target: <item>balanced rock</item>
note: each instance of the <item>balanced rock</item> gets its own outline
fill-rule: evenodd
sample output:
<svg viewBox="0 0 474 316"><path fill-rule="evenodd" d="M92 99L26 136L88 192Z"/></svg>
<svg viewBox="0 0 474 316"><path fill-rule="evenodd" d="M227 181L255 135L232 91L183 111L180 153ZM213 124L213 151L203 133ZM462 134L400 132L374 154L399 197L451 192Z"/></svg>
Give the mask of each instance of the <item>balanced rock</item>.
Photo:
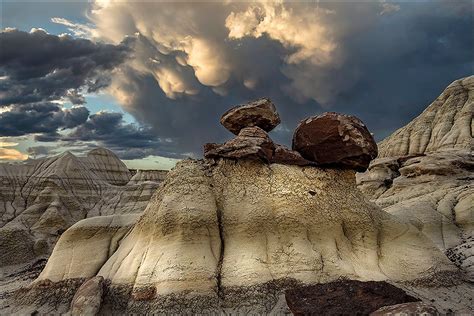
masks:
<svg viewBox="0 0 474 316"><path fill-rule="evenodd" d="M204 156L207 158L223 158L240 159L244 158L248 159L261 160L268 162L272 159L273 153L275 146L273 142L265 131L259 127L256 126L243 128L235 138L221 145L220 144L210 143L204 145Z"/></svg>
<svg viewBox="0 0 474 316"><path fill-rule="evenodd" d="M229 110L222 115L220 122L224 127L236 135L244 128L256 126L268 132L275 128L280 122L280 118L273 103L268 98L262 98L244 105L237 106Z"/></svg>
<svg viewBox="0 0 474 316"><path fill-rule="evenodd" d="M328 112L321 115L308 118L299 123L294 133L292 149L299 152L304 158L315 162L319 165L325 165L342 167L354 169L358 171L365 171L369 165L370 161L377 156L377 146L372 136L363 122L355 117L332 112Z"/></svg>

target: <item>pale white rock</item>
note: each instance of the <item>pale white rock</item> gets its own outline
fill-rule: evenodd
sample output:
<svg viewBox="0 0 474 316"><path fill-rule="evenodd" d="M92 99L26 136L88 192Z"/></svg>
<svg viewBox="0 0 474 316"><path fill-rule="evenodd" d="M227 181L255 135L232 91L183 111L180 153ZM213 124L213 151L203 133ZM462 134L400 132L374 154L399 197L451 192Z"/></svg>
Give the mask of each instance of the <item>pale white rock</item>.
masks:
<svg viewBox="0 0 474 316"><path fill-rule="evenodd" d="M332 281L342 276L360 280L386 280L404 282L435 278L440 274L455 274L457 269L419 229L414 226L383 211L364 197L355 185L355 172L348 170L325 169L245 161L220 160L210 167L201 161L186 160L178 164L169 175L133 228L119 238L109 224L100 226L108 228L98 230L96 223L101 217L81 221L64 233L37 282L48 280L55 282L67 279L101 276L110 281L112 287L131 288L131 294L149 292L149 299L170 297L168 303L181 294L188 298L217 297L220 293L237 289L245 291L273 282L288 280L308 284ZM121 239L115 251L110 242L114 238ZM230 294L223 297L224 303L234 297ZM92 254L85 259L76 253ZM128 304L131 309L135 304L132 299Z"/></svg>
<svg viewBox="0 0 474 316"><path fill-rule="evenodd" d="M86 157L77 157L69 151L54 157L29 161L24 164L0 164L0 267L25 264L35 259L48 257L59 235L72 225L82 219L93 216L134 213L139 213L143 211L163 178L147 176L149 181L131 181L132 174L114 153L104 148L93 149Z"/></svg>
<svg viewBox="0 0 474 316"><path fill-rule="evenodd" d="M377 157L389 157L411 155L450 149L473 150L474 143L472 138L474 127L473 123L474 103L474 76L470 76L455 81L447 87L439 97L426 108L424 112L405 126L401 128L378 144L379 153Z"/></svg>
<svg viewBox="0 0 474 316"><path fill-rule="evenodd" d="M459 267L465 272L468 279L474 280L474 187L473 126L472 119L473 115L474 75L453 82L425 111L412 121L379 143L379 158L371 162L367 172L357 175L358 186L366 195L386 211L416 226L427 236Z"/></svg>

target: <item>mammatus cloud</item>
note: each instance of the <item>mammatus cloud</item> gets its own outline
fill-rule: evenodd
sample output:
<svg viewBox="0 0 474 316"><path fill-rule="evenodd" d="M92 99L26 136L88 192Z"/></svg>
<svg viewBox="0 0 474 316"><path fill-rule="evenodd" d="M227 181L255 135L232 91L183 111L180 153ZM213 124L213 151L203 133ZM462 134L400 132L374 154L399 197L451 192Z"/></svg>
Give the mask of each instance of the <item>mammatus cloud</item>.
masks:
<svg viewBox="0 0 474 316"><path fill-rule="evenodd" d="M454 2L405 2L395 3L387 1L357 2L240 2L208 3L97 1L91 4L90 23L84 26L56 17L53 22L64 24L75 34L89 37L98 51L92 56L103 56L100 52L111 50L112 64L99 73L87 72L86 81L79 76L76 84L65 86L58 80L57 90L48 91L39 83L48 82L50 73L53 78L69 71L69 67L60 67L59 72L47 67L38 84L42 102L58 105L66 99L79 106L84 102L83 91L106 89L141 125L129 125L113 113L92 115L74 125L57 119L62 116L51 106L51 115L46 117L57 125L58 131L46 131L35 136L38 141L56 140L73 145L92 146L94 142L115 147L124 154L136 156L160 153L169 156L185 154L200 155L203 142L224 140L229 134L218 124L218 117L231 106L264 96L271 98L277 106L283 122L271 135L277 142L288 143L295 125L303 118L329 109L359 116L379 140L408 121L435 98L443 88L453 80L472 73L473 40L468 31L472 26L472 3L463 0ZM105 58L88 58L86 54L71 60L86 65L77 69L91 69L86 66L95 63L101 65ZM28 96L32 100L17 104L37 104L34 93L23 87L27 93L15 94L14 89L0 91L14 97ZM8 73L0 73L0 80L12 82ZM113 137L106 126L112 126L121 137ZM35 49L20 51L33 59ZM9 103L7 111L19 112ZM67 46L60 49L70 52Z"/></svg>

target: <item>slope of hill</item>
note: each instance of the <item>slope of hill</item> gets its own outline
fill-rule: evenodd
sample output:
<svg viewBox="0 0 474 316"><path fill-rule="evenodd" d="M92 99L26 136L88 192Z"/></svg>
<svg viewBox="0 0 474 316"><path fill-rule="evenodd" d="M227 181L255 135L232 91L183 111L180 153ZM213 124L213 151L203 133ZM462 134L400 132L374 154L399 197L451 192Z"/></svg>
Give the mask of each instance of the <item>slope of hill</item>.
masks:
<svg viewBox="0 0 474 316"><path fill-rule="evenodd" d="M474 76L470 76L455 81L447 87L437 99L426 108L424 112L405 126L398 130L378 144L379 150L379 158L384 157L415 155L452 149L459 150L473 150L473 133L474 127L472 118L474 111Z"/></svg>
<svg viewBox="0 0 474 316"><path fill-rule="evenodd" d="M427 109L411 122L378 144L381 157L372 161L367 172L357 175L357 181L360 189L386 211L415 225L427 236L457 265L465 272L468 279L474 280L474 181L473 130L474 96L474 76L454 81Z"/></svg>

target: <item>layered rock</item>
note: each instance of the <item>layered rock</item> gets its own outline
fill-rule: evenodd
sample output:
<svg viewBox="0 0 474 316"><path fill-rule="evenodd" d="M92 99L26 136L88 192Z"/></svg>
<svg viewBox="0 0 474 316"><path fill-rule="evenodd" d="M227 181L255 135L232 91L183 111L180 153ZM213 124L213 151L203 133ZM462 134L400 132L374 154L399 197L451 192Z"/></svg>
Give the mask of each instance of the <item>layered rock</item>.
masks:
<svg viewBox="0 0 474 316"><path fill-rule="evenodd" d="M131 181L131 174L124 164L111 152L105 149L94 149L85 157L77 157L69 152L50 158L30 161L22 165L0 164L0 245L0 267L29 263L40 258L47 258L60 234L76 222L87 217L116 214L137 213L143 211L159 184L157 181Z"/></svg>
<svg viewBox="0 0 474 316"><path fill-rule="evenodd" d="M259 127L267 132L273 130L276 126L280 124L280 118L273 103L269 99L263 98L244 105L239 105L232 108L222 115L220 121L223 126L236 135L238 135L241 130L246 127Z"/></svg>
<svg viewBox="0 0 474 316"><path fill-rule="evenodd" d="M367 172L357 176L358 187L369 197L386 211L416 226L427 236L459 267L466 272L467 279L474 280L474 219L472 215L474 210L474 166L472 128L474 81L474 75L454 82L422 113L406 126L400 129L379 144L380 155L384 157L372 161Z"/></svg>
<svg viewBox="0 0 474 316"><path fill-rule="evenodd" d="M163 312L170 313L222 311L266 313L270 311L284 289L300 284L315 284L333 281L342 276L358 280L389 280L393 282L426 282L422 280L456 279L457 268L415 227L388 214L366 200L356 188L353 171L269 164L258 161L221 159L210 165L200 161L187 160L180 163L171 172L137 223L126 233L119 236L109 229L90 229L94 219L88 219L90 224L79 223L63 234L37 283L48 279L55 284L66 279L83 279L102 275L109 285L101 312ZM74 254L93 253L87 260ZM466 308L463 302L457 309ZM98 241L90 241L91 234Z"/></svg>
<svg viewBox="0 0 474 316"><path fill-rule="evenodd" d="M447 87L439 97L434 102L429 105L423 113L405 126L401 128L385 139L379 145L379 157L391 157L421 154L431 152L454 149L467 150L472 151L474 142L472 137L473 133L474 93L474 76L470 76L455 81Z"/></svg>
<svg viewBox="0 0 474 316"><path fill-rule="evenodd" d="M275 147L273 142L264 130L258 127L244 127L239 133L237 137L221 145L217 144L206 144L204 148L204 157L213 159L218 158L243 159L253 159L262 160L267 162L271 161Z"/></svg>
<svg viewBox="0 0 474 316"><path fill-rule="evenodd" d="M372 136L363 122L352 116L340 114L332 112L328 112L321 115L308 118L300 122L293 135L292 148L300 153L307 160L314 161L317 165L343 167L350 168L359 171L365 171L371 160L377 156L377 146Z"/></svg>

